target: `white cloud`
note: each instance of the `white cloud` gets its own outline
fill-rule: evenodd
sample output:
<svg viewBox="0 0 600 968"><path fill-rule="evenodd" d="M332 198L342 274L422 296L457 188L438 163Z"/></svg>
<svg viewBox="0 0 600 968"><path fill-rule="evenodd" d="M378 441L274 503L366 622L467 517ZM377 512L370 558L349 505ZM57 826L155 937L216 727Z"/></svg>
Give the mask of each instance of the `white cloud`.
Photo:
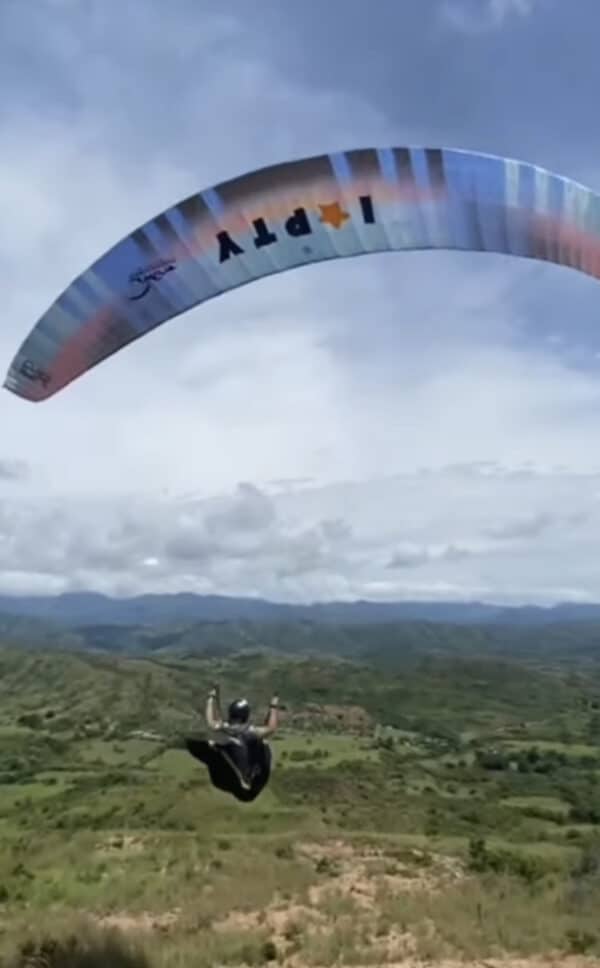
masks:
<svg viewBox="0 0 600 968"><path fill-rule="evenodd" d="M29 475L29 469L27 464L23 461L19 461L7 459L0 459L0 481L22 481Z"/></svg>
<svg viewBox="0 0 600 968"><path fill-rule="evenodd" d="M3 458L0 464L0 588L11 591L95 588L112 592L197 590L297 600L364 597L549 597L569 586L571 595L597 594L594 543L567 517L585 506L594 525L599 390L595 376L569 368L545 340L524 345L512 289L531 277L531 267L501 258L417 253L318 266L261 281L174 320L104 364L43 405L31 406L4 392L0 398ZM0 360L5 368L35 319L79 271L125 232L179 198L221 179L279 159L350 146L423 140L416 131L392 130L382 111L347 93L293 81L257 41L252 17L217 16L209 4L191 4L185 29L165 6L160 15L137 17L146 5L126 4L116 33L104 3L93 4L93 16L76 20L76 5L40 3L10 35L12 44L34 50L40 102L5 106L0 174L0 261L5 287ZM533 280L541 288L552 267L541 267ZM126 36L137 38L131 57L122 45ZM61 102L50 87L66 79ZM542 513L558 524L538 526Z"/></svg>
<svg viewBox="0 0 600 968"><path fill-rule="evenodd" d="M479 33L491 31L501 28L512 19L525 19L541 8L541 0L442 0L440 11L443 22L449 27L463 33Z"/></svg>
<svg viewBox="0 0 600 968"><path fill-rule="evenodd" d="M305 601L366 598L480 598L503 602L552 601L556 595L574 600L600 598L600 582L597 577L595 532L600 520L600 475L514 470L499 466L494 473L474 468L470 479L464 468L410 472L390 477L279 492L242 483L230 493L208 498L83 498L72 502L5 499L0 508L0 591L27 591L44 589L68 590L90 588L114 594L178 591L266 596L276 600ZM498 508L520 507L522 527L502 530L497 523ZM536 524L535 510L543 494L548 525Z"/></svg>
<svg viewBox="0 0 600 968"><path fill-rule="evenodd" d="M391 569L399 569L412 568L434 562L457 561L472 555L474 551L460 545L422 546L409 544L402 547L394 553L387 567Z"/></svg>
<svg viewBox="0 0 600 968"><path fill-rule="evenodd" d="M560 514L544 511L537 511L532 513L519 516L512 516L508 519L492 525L487 529L487 533L490 537L500 541L505 540L509 541L524 538L536 538L551 529L564 527L570 530L588 521L588 511L576 511L565 514Z"/></svg>

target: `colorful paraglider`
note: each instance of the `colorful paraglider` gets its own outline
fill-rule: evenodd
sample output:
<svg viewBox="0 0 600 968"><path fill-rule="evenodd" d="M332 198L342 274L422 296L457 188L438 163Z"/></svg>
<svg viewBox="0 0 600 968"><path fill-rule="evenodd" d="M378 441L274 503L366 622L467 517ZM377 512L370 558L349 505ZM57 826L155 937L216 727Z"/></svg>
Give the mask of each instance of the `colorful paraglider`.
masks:
<svg viewBox="0 0 600 968"><path fill-rule="evenodd" d="M76 279L44 314L20 348L6 376L5 387L32 402L46 399L106 358L168 320L224 292L267 275L323 260L388 250L455 249L501 253L558 263L600 278L600 197L588 188L538 167L514 160L453 149L410 147L356 150L298 160L255 171L189 197L132 232Z"/></svg>

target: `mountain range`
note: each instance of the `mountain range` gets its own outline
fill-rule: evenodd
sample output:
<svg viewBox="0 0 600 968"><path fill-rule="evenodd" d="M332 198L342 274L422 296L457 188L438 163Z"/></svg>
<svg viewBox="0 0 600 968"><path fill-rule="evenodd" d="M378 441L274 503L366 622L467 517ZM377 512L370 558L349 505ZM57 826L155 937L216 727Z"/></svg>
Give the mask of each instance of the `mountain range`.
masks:
<svg viewBox="0 0 600 968"><path fill-rule="evenodd" d="M0 614L53 622L72 628L101 625L110 626L157 626L183 623L248 621L264 623L312 622L333 625L367 625L406 622L423 622L462 625L501 625L517 627L540 627L557 624L585 622L600 622L600 604L583 604L567 603L546 607L530 605L518 606L503 606L480 602L375 602L365 601L320 603L304 605L276 603L261 599L189 594L147 595L128 598L117 598L89 592L79 592L53 596L0 596Z"/></svg>

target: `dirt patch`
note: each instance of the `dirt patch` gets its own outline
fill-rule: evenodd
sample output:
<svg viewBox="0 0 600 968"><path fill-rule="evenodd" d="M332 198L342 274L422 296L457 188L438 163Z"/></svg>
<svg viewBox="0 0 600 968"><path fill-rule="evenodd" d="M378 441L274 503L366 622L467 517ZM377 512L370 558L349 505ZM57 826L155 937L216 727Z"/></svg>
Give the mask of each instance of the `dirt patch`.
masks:
<svg viewBox="0 0 600 968"><path fill-rule="evenodd" d="M339 949L338 968L343 968L355 936L360 947L354 954L370 965L377 964L390 968L539 968L600 968L600 959L587 956L566 956L562 954L533 957L512 957L463 960L446 958L423 960L421 942L404 923L387 924L377 913L382 891L399 895L424 891L438 892L469 877L460 860L413 849L356 846L340 840L300 843L295 851L314 867L317 881L293 901L283 896L274 897L272 903L260 909L245 911L233 910L209 926L212 932L241 934L262 931L275 944L281 968L318 968L320 955L336 949L328 946L339 943L334 933L348 931L348 936ZM96 919L97 924L129 933L164 934L189 929L179 908L162 914L119 912ZM435 925L425 918L419 925L435 934Z"/></svg>
<svg viewBox="0 0 600 968"><path fill-rule="evenodd" d="M181 912L177 909L172 911L159 914L155 914L148 912L132 913L120 912L94 918L96 924L102 927L119 930L128 933L134 932L138 933L158 932L167 933L178 924Z"/></svg>
<svg viewBox="0 0 600 968"><path fill-rule="evenodd" d="M219 932L253 930L260 927L267 928L273 936L281 941L293 934L296 925L309 926L315 926L325 923L326 919L318 910L306 905L275 901L272 905L263 910L246 912L232 912L215 924L213 929Z"/></svg>
<svg viewBox="0 0 600 968"><path fill-rule="evenodd" d="M514 958L482 959L468 962L443 959L434 963L436 968L598 968L600 964L600 959L583 956L567 956L556 954L555 956L520 958ZM405 961L386 966L386 968L422 968L422 962Z"/></svg>
<svg viewBox="0 0 600 968"><path fill-rule="evenodd" d="M395 961L388 961L382 962L383 968L600 968L600 959L581 956L572 956L567 957L556 955L556 957L524 958L484 959L471 961L461 960L462 961L444 959L437 961L424 962L419 959L410 957ZM353 964L352 968L373 968L373 965L365 965ZM294 968L306 968L303 962L299 961L294 963ZM341 964L338 968L345 968Z"/></svg>
<svg viewBox="0 0 600 968"><path fill-rule="evenodd" d="M374 727L374 721L370 715L363 707L356 705L341 705L309 703L290 717L289 724L299 728L310 727L326 730L340 726L346 732L371 735Z"/></svg>
<svg viewBox="0 0 600 968"><path fill-rule="evenodd" d="M107 855L138 854L144 850L144 841L139 837L116 834L104 842L97 844L95 848L98 854Z"/></svg>
<svg viewBox="0 0 600 968"><path fill-rule="evenodd" d="M417 949L416 940L407 932L401 932L395 927L378 937L373 934L376 924L377 894L382 890L398 893L427 889L438 890L451 881L464 876L460 861L447 858L432 858L425 869L419 867L425 855L420 851L409 852L404 862L376 847L359 848L340 840L323 844L305 843L298 846L297 852L312 863L321 881L309 888L303 903L276 898L270 906L256 911L234 911L213 925L214 930L221 932L266 929L289 968L305 968L299 942L308 938L328 935L335 926L355 921L357 916L368 914L368 944L378 951L382 964L398 963L407 968L418 965L416 960L411 963L401 960L413 956Z"/></svg>
<svg viewBox="0 0 600 968"><path fill-rule="evenodd" d="M406 859L402 860L378 847L368 847L360 849L342 841L334 841L326 844L304 844L300 846L299 853L310 859L315 865L316 871L324 876L324 882L309 889L309 898L311 905L318 906L332 894L353 899L361 908L372 909L377 893L382 887L393 893L433 891L441 890L451 883L465 877L463 865L457 859L434 855L428 855L416 849L407 852Z"/></svg>

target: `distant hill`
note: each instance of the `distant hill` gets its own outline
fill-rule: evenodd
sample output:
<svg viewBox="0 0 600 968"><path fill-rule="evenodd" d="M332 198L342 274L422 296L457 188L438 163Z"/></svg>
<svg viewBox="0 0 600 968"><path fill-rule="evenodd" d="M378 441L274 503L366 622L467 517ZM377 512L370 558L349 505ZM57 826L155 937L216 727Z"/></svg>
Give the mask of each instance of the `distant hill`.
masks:
<svg viewBox="0 0 600 968"><path fill-rule="evenodd" d="M378 603L365 601L341 602L307 605L292 605L257 599L187 594L147 595L130 598L114 598L94 593L83 592L52 596L0 596L0 613L56 623L72 628L91 626L153 626L207 622L211 623L245 621L261 623L289 623L307 621L320 624L351 625L368 625L404 622L423 622L462 625L499 625L521 627L541 627L556 624L600 622L600 604L560 604L546 608L535 606L504 607L485 603L417 602L400 602Z"/></svg>
<svg viewBox="0 0 600 968"><path fill-rule="evenodd" d="M600 622L588 621L554 622L543 624L458 623L454 622L397 620L349 621L344 624L329 617L325 620L300 619L295 611L289 620L277 620L273 615L266 620L228 619L125 624L106 622L90 624L70 625L50 619L0 613L0 645L65 652L69 651L179 659L192 656L218 660L242 654L266 655L335 657L395 666L421 661L424 656L445 656L453 661L495 656L502 661L512 657L546 668L586 661L589 674L600 680Z"/></svg>

